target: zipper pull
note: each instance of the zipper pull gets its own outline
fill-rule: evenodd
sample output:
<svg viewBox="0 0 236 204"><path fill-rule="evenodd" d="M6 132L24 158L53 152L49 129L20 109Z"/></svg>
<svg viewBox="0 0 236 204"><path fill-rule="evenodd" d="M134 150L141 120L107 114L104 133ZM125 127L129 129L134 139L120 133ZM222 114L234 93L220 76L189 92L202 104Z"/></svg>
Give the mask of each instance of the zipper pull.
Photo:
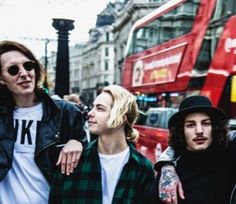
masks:
<svg viewBox="0 0 236 204"><path fill-rule="evenodd" d="M60 141L61 137L60 136L60 132L57 132L54 137L55 138L57 143Z"/></svg>

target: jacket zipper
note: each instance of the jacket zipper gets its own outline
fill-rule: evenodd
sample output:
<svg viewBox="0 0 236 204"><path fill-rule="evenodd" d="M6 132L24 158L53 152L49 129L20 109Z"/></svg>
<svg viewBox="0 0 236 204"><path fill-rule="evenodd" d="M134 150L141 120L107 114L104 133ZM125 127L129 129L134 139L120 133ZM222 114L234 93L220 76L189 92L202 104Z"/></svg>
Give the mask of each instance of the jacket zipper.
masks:
<svg viewBox="0 0 236 204"><path fill-rule="evenodd" d="M44 150L48 148L48 147L53 145L57 143L56 141L54 142L53 142L45 146L34 155L37 156Z"/></svg>
<svg viewBox="0 0 236 204"><path fill-rule="evenodd" d="M42 151L53 145L58 143L60 140L60 132L57 132L54 137L56 140L53 142L48 144L41 149L37 152L36 151L35 157L39 155Z"/></svg>

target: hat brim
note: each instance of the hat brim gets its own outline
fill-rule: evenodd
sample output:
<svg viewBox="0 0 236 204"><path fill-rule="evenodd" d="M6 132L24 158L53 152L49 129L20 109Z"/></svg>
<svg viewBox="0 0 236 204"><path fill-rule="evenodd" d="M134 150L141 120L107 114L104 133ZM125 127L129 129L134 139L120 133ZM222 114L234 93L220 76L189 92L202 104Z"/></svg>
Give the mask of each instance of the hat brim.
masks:
<svg viewBox="0 0 236 204"><path fill-rule="evenodd" d="M169 129L174 126L174 125L176 121L180 121L185 119L186 115L197 112L202 112L207 114L212 118L217 118L217 120L219 120L223 121L227 119L227 118L224 112L221 110L217 108L211 107L192 107L190 108L189 108L179 111L173 115L172 116L169 120L168 125L168 127Z"/></svg>

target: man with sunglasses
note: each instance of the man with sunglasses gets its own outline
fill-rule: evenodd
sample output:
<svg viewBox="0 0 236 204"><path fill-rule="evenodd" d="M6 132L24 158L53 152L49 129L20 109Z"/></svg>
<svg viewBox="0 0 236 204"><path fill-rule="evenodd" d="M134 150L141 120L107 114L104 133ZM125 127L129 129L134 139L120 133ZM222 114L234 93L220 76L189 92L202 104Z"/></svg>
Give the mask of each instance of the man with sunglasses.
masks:
<svg viewBox="0 0 236 204"><path fill-rule="evenodd" d="M11 41L2 41L0 44L0 204L16 203L20 204L41 203L48 203L49 187L53 173L60 165L61 172L68 175L72 173L79 160L83 147L87 143L82 113L76 106L63 100L54 100L47 95L39 86L40 81L43 76L43 69L38 61L30 50L23 45L19 43Z"/></svg>

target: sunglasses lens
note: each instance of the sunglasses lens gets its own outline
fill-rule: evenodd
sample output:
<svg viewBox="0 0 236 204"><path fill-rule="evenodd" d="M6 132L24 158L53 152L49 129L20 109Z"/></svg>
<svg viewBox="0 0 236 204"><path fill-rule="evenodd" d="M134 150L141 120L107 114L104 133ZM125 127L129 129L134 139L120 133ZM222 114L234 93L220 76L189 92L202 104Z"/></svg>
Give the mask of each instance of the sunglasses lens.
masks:
<svg viewBox="0 0 236 204"><path fill-rule="evenodd" d="M14 76L18 74L20 68L16 65L14 65L10 67L9 66L8 70L7 70L10 75ZM30 71L34 69L35 65L35 63L31 61L28 61L24 63L23 66L26 71Z"/></svg>
<svg viewBox="0 0 236 204"><path fill-rule="evenodd" d="M26 71L30 71L34 69L35 65L34 62L28 61L29 62L25 62L23 65Z"/></svg>
<svg viewBox="0 0 236 204"><path fill-rule="evenodd" d="M9 67L7 71L8 71L9 74L13 76L17 75L19 71L19 67L15 65L10 67Z"/></svg>

